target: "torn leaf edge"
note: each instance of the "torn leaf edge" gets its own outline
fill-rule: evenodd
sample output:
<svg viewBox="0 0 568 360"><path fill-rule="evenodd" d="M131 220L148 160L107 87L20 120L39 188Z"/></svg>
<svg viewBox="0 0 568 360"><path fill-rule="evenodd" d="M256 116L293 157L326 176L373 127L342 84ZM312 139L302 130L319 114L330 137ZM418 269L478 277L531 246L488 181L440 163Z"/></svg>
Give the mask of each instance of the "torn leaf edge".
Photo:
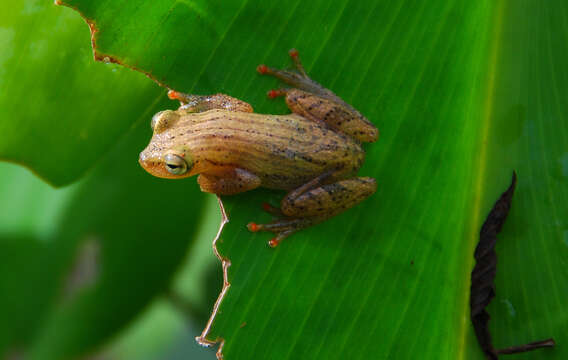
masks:
<svg viewBox="0 0 568 360"><path fill-rule="evenodd" d="M228 270L231 265L231 261L220 254L217 248L217 243L225 226L230 221L225 210L221 197L217 195L218 202L221 213L221 222L217 233L212 243L213 252L220 262L221 262L223 275L223 286L217 299L214 305L210 316L205 327L200 336L197 336L195 339L201 346L208 347L214 346L216 344L220 344L216 354L217 359L223 359L223 355L222 351L225 343L225 339L219 337L213 340L207 339L212 327L212 325L219 311L220 306L226 295L231 285L228 280Z"/></svg>
<svg viewBox="0 0 568 360"><path fill-rule="evenodd" d="M91 44L94 60L105 63L114 63L125 67L142 73L160 86L165 88L169 88L167 85L160 81L153 75L149 72L141 69L135 66L129 65L122 61L116 56L110 54L106 54L101 52L97 50L97 46L96 41L99 30L94 19L89 18L82 13L77 7L67 3L63 0L54 0L54 4L58 6L63 6L72 9L78 13L88 25L90 30Z"/></svg>
<svg viewBox="0 0 568 360"><path fill-rule="evenodd" d="M200 336L195 338L198 343L205 347L209 347L220 344L216 354L217 359L223 359L223 355L222 351L225 342L225 338L217 338L214 340L207 339L221 304L230 286L228 279L228 269L231 265L230 260L222 256L217 249L217 243L225 226L229 221L223 204L221 198L217 196L222 218L217 234L212 243L213 252L220 261L222 266L223 276L223 287L213 307L212 312L205 327ZM157 79L150 73L134 66L129 65L123 62L113 55L101 53L97 49L96 39L99 31L94 20L87 17L76 7L69 4L61 0L54 0L54 4L58 6L62 6L70 8L77 12L83 19L89 27L91 38L91 44L94 60L99 62L119 64L128 68L142 73L162 87L169 88L169 87Z"/></svg>

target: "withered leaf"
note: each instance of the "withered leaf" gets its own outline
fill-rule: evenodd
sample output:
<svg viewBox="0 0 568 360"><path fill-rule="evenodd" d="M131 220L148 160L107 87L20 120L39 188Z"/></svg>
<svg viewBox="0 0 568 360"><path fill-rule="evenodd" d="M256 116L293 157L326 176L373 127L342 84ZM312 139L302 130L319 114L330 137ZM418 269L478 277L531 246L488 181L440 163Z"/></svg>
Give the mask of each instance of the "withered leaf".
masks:
<svg viewBox="0 0 568 360"><path fill-rule="evenodd" d="M497 239L497 235L501 230L509 212L516 185L516 173L513 172L511 183L507 190L502 194L495 204L484 223L480 232L480 240L475 250L474 256L476 260L476 264L472 272L470 297L471 319L478 342L489 360L497 360L499 354L510 354L528 351L543 347L554 347L554 340L550 339L499 350L494 348L489 330L490 315L485 309L495 296L495 286L494 281L496 273L497 257L494 249Z"/></svg>

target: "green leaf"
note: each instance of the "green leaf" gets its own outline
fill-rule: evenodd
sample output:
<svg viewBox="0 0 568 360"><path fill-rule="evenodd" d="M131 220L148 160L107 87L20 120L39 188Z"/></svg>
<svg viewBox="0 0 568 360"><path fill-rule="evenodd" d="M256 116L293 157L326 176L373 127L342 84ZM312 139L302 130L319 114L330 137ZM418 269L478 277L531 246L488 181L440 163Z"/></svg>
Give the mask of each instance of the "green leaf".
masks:
<svg viewBox="0 0 568 360"><path fill-rule="evenodd" d="M55 6L48 1L5 1L0 17L0 86L3 90L0 97L0 159L24 164L48 182L57 186L69 184L82 176L139 120L148 121L160 100L164 100L162 91L143 75L116 65L94 62L89 42L89 30L77 14L70 9Z"/></svg>
<svg viewBox="0 0 568 360"><path fill-rule="evenodd" d="M498 242L497 297L490 307L492 332L497 348L553 336L560 345L568 341L567 282L568 181L567 116L568 5L562 1L511 1L349 2L344 0L307 2L268 2L145 1L140 3L78 0L68 2L94 23L97 56L135 67L175 90L199 93L224 92L253 104L258 112L286 112L283 104L265 101L263 92L278 83L253 74L257 63L286 66L285 51L297 47L311 76L355 106L381 129L381 140L366 147L368 156L360 174L377 178L379 189L370 199L334 219L295 235L274 250L266 247L267 234L249 234L244 226L249 220L268 221L269 216L260 212L261 201L277 204L283 193L261 190L225 199L231 220L223 233L220 252L232 261L228 276L231 285L208 338L225 338L224 353L227 359L274 358L482 359L469 322L468 295L474 248L482 221L499 194L505 189L514 168L520 177L513 207ZM566 359L566 346L516 357Z"/></svg>
<svg viewBox="0 0 568 360"><path fill-rule="evenodd" d="M56 222L51 232L40 228L41 239L35 231L24 231L25 226L13 227L7 235L5 223L13 222L16 216L0 215L0 252L8 259L1 261L0 292L11 295L0 298L0 313L5 321L0 323L0 353L4 354L7 350L21 350L31 359L52 359L73 358L93 351L122 329L145 309L156 297L167 293L173 276L195 240L203 219L204 195L195 187L183 182L169 182L149 176L133 161L151 133L150 126L141 123L120 142L85 180L73 187L72 192L50 189L45 183L26 187L25 182L0 184L1 189L49 194L36 197L37 207L49 210L50 200L62 196L69 197L59 211L60 215L52 219ZM206 306L196 306L195 313L204 316L207 312ZM11 175L5 164L0 170L4 174ZM18 203L2 201L17 210ZM27 237L9 234L30 233ZM26 174L20 174L19 179L26 179ZM2 200L9 198L2 193Z"/></svg>
<svg viewBox="0 0 568 360"><path fill-rule="evenodd" d="M31 341L40 323L41 317L48 307L50 298L54 296L57 281L51 269L46 269L47 261L45 256L46 246L34 238L28 237L2 234L1 238L0 249L2 253L2 260L0 264L0 290L2 294L9 294L9 296L3 296L0 300L0 315L3 321L0 327L0 353L5 354L8 348L13 351L13 347Z"/></svg>

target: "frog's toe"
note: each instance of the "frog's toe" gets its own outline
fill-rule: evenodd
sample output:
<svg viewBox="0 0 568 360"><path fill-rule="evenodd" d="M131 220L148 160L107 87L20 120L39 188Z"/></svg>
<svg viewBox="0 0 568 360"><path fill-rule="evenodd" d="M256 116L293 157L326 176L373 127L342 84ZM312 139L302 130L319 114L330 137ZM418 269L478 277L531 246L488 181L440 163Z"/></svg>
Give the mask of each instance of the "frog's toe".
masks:
<svg viewBox="0 0 568 360"><path fill-rule="evenodd" d="M249 222L247 225L248 230L252 232L266 231L271 232L276 234L292 230L296 231L303 228L304 219L292 218L280 218L266 224L260 224L253 222Z"/></svg>
<svg viewBox="0 0 568 360"><path fill-rule="evenodd" d="M284 216L280 208L272 206L272 205L266 202L265 201L262 205L263 210L275 216L282 217Z"/></svg>
<svg viewBox="0 0 568 360"><path fill-rule="evenodd" d="M305 73L301 72L282 70L274 68L262 64L258 65L256 69L259 74L264 75L270 75L275 77L295 87L301 87L304 82L312 80L307 80L307 76Z"/></svg>
<svg viewBox="0 0 568 360"><path fill-rule="evenodd" d="M295 231L285 231L287 232L282 232L277 234L277 236L268 241L268 245L273 248L277 247L281 241L285 239L285 238L290 235Z"/></svg>
<svg viewBox="0 0 568 360"><path fill-rule="evenodd" d="M270 68L264 64L259 64L261 65L258 65L256 70L257 70L258 73L263 75L266 74L270 74L271 72L271 68Z"/></svg>
<svg viewBox="0 0 568 360"><path fill-rule="evenodd" d="M299 59L299 53L297 49L293 48L291 48L288 52L290 57L293 59Z"/></svg>
<svg viewBox="0 0 568 360"><path fill-rule="evenodd" d="M287 95L288 91L287 89L273 89L269 91L268 90L267 96L272 99L278 97Z"/></svg>
<svg viewBox="0 0 568 360"><path fill-rule="evenodd" d="M248 230L252 232L256 232L261 231L263 230L263 226L262 224L258 224L254 222L249 222L247 225Z"/></svg>
<svg viewBox="0 0 568 360"><path fill-rule="evenodd" d="M304 78L309 78L299 58L299 53L297 49L293 48L288 52L296 67L300 73Z"/></svg>

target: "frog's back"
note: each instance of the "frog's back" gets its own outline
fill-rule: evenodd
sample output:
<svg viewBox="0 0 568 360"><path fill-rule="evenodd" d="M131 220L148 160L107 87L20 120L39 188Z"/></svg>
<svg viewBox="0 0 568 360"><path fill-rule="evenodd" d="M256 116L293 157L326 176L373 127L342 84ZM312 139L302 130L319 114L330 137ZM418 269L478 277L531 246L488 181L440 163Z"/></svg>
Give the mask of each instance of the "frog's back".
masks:
<svg viewBox="0 0 568 360"><path fill-rule="evenodd" d="M238 167L249 171L260 177L264 187L283 189L292 189L305 183L326 171L338 170L338 178L349 176L358 170L364 159L364 152L360 145L348 136L330 130L326 125L317 123L294 114L286 115L272 115L235 112L223 110L211 110L206 112L183 115L175 127L180 133L176 134L192 154L196 173L205 172L210 168L221 166Z"/></svg>

